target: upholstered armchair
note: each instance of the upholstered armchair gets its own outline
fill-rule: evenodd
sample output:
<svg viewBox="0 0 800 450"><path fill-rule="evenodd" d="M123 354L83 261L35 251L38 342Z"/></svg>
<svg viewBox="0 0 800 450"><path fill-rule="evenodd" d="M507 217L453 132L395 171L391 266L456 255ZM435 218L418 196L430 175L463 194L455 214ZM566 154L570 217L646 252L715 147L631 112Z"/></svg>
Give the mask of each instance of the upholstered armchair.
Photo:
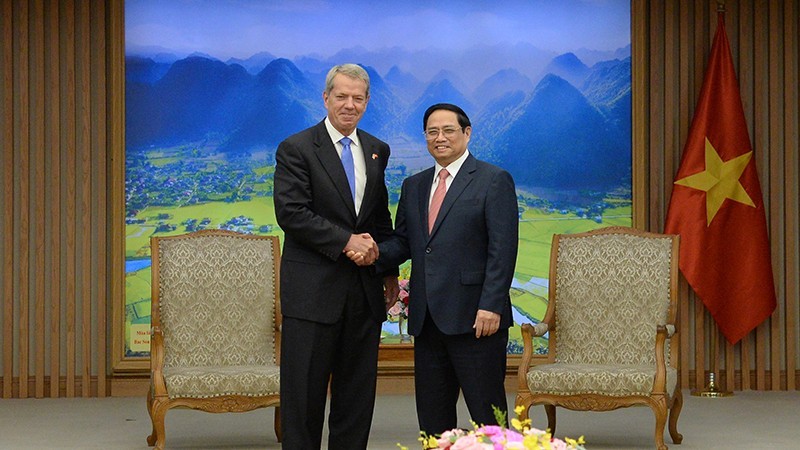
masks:
<svg viewBox="0 0 800 450"><path fill-rule="evenodd" d="M279 242L276 236L254 236L219 230L205 230L178 236L152 237L152 298L151 384L147 399L147 407L152 423L152 433L147 439L148 444L162 450L165 443L165 416L168 409L180 407L217 413L249 411L261 407L276 406L274 429L280 442L279 375L281 314L279 304Z"/></svg>
<svg viewBox="0 0 800 450"><path fill-rule="evenodd" d="M556 432L556 406L581 411L606 411L628 406L648 405L655 413L655 444L658 449L668 449L664 442L664 430L669 412L669 432L674 444L680 444L683 436L677 432L677 421L683 403L677 367L679 346L676 338L678 261L678 236L649 233L623 227L610 227L586 233L554 236L550 255L549 304L543 321L533 326L523 325L524 350L519 371L519 390L515 404L525 406L521 419L527 418L530 405L544 404L550 431ZM546 362L533 365L532 336L542 336L549 333L549 350Z"/></svg>

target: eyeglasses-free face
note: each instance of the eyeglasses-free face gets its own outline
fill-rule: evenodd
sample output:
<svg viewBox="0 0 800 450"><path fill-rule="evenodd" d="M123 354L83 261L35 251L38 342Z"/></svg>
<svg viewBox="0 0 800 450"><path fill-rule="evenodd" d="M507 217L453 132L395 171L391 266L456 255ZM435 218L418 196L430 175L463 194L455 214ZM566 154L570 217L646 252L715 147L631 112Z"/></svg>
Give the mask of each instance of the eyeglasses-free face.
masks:
<svg viewBox="0 0 800 450"><path fill-rule="evenodd" d="M463 155L467 148L471 133L471 127L462 127L459 125L456 113L448 110L436 110L429 115L425 132L428 151L441 166L446 167L451 163Z"/></svg>
<svg viewBox="0 0 800 450"><path fill-rule="evenodd" d="M352 78L346 75L339 73L333 79L333 87L329 93L323 91L323 99L331 123L338 131L347 136L353 132L364 113L369 99L366 84L363 80Z"/></svg>

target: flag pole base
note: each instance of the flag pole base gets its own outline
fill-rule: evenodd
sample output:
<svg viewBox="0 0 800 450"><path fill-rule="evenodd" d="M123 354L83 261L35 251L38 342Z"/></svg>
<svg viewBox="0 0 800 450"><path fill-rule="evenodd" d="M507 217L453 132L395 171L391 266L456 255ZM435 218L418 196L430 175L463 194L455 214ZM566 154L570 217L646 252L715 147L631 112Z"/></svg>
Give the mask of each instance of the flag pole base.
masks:
<svg viewBox="0 0 800 450"><path fill-rule="evenodd" d="M708 384L704 390L696 390L692 391L691 395L695 396L711 398L716 398L732 396L734 394L729 391L723 391L718 388L715 381L715 375L713 371L708 374Z"/></svg>

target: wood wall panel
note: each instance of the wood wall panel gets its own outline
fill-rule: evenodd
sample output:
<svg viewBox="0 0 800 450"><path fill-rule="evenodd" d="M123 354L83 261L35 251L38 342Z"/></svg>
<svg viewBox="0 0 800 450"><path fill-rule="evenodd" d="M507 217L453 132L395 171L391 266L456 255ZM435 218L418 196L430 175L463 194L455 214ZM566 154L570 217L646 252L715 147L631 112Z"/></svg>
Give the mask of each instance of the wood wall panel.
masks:
<svg viewBox="0 0 800 450"><path fill-rule="evenodd" d="M2 77L2 86L0 86L0 132L0 165L0 201L1 224L0 235L0 247L2 266L0 270L0 294L2 298L0 309L0 318L3 342L0 348L2 352L2 398L12 397L12 386L14 357L13 323L14 311L13 292L14 246L13 231L15 227L14 220L14 166L12 144L14 140L13 73L13 10L11 2L3 1L0 5L0 24L2 31L0 38L0 73Z"/></svg>
<svg viewBox="0 0 800 450"><path fill-rule="evenodd" d="M0 140L0 254L0 311L2 398L96 396L112 394L109 385L128 369L112 355L121 341L114 328L124 292L123 256L124 166L124 9L122 0L1 0L0 75ZM726 25L766 207L779 307L771 318L735 346L727 343L690 287L682 281L680 314L681 382L684 388L705 388L708 371L716 372L719 384L729 390L796 390L800 373L800 274L798 173L800 169L798 102L798 33L800 29L800 0L726 0ZM672 186L700 90L716 25L717 1L632 0L632 25L634 184L634 225L648 230L662 231Z"/></svg>
<svg viewBox="0 0 800 450"><path fill-rule="evenodd" d="M762 188L771 242L772 260L779 306L771 318L735 346L728 344L699 300L685 283L681 285L682 342L681 381L684 388L705 388L708 372L715 372L722 387L729 390L751 389L766 390L797 389L798 371L798 258L798 164L798 1L724 1L726 28L739 81L743 105ZM673 87L651 85L644 98L652 112L641 124L651 131L647 149L649 188L663 189L663 196L651 193L648 198L665 199L663 203L652 204L646 229L661 231L670 193L701 86L717 22L717 1L671 2L648 1L643 8L649 11L650 29L660 25L651 22L658 21L677 28L674 33L650 32L647 66L640 70L663 71L664 83L678 83ZM678 92L680 97L676 106L670 92ZM664 139L658 137L664 129Z"/></svg>
<svg viewBox="0 0 800 450"><path fill-rule="evenodd" d="M2 142L0 195L2 267L0 271L2 350L2 397L91 397L107 395L108 358L106 354L108 289L108 208L106 201L109 145L107 104L112 97L108 85L107 42L119 40L109 38L105 2L57 0L2 1L2 74L0 135Z"/></svg>

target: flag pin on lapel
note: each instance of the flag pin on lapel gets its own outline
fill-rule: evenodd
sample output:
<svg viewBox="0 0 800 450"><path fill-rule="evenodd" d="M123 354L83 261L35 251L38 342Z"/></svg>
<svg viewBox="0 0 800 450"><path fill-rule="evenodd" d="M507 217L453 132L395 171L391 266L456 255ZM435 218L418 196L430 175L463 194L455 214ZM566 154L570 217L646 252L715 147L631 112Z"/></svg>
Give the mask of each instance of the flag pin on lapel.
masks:
<svg viewBox="0 0 800 450"><path fill-rule="evenodd" d="M378 158L378 155L375 153L372 154L372 159L374 160Z"/></svg>

